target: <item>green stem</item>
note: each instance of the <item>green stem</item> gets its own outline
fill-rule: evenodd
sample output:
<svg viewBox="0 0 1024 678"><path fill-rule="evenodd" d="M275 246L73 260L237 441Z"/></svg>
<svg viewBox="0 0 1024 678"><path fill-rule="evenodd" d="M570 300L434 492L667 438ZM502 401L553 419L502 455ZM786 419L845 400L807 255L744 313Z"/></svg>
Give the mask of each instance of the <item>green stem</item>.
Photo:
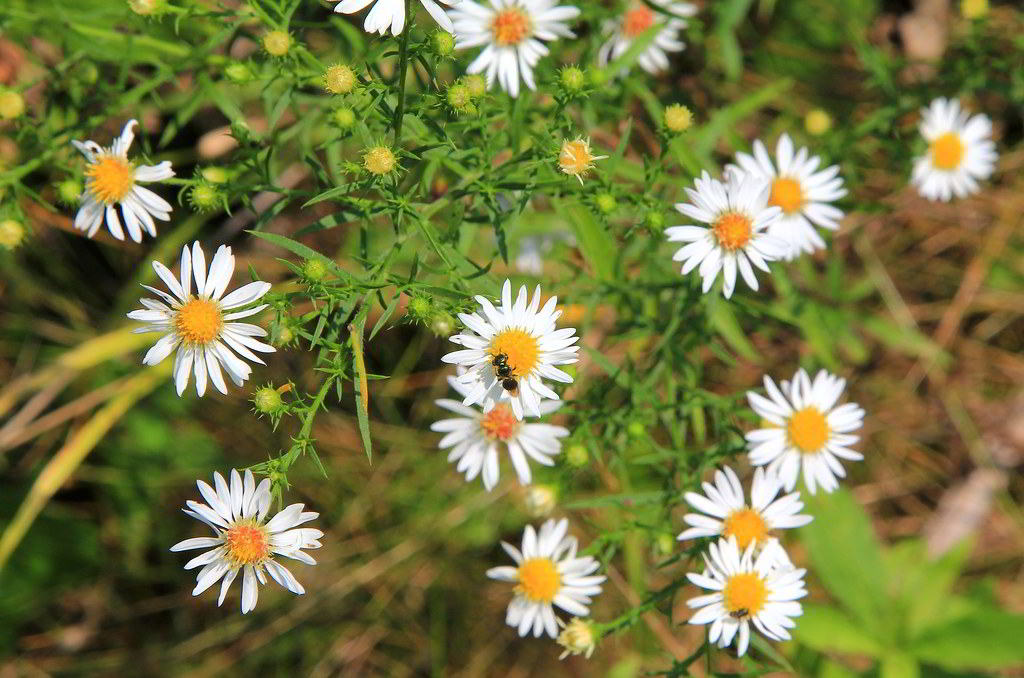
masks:
<svg viewBox="0 0 1024 678"><path fill-rule="evenodd" d="M408 61L408 44L412 26L411 0L405 0L405 6L406 24L401 37L400 46L400 58L397 78L398 88L398 103L396 108L394 124L394 144L397 150L400 142L404 113L406 93L406 77Z"/></svg>

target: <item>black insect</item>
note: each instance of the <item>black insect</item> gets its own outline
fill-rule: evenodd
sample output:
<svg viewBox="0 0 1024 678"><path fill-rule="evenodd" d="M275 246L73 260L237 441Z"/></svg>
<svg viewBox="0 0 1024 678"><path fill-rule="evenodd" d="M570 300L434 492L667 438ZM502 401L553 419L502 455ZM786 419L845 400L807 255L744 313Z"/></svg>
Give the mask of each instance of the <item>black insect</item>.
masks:
<svg viewBox="0 0 1024 678"><path fill-rule="evenodd" d="M512 375L512 368L507 364L508 356L504 353L498 353L492 360L496 376L503 379L509 379Z"/></svg>
<svg viewBox="0 0 1024 678"><path fill-rule="evenodd" d="M517 393L518 389L518 381L514 378L504 378L501 383L504 390L505 390L514 396Z"/></svg>
<svg viewBox="0 0 1024 678"><path fill-rule="evenodd" d="M732 618L737 619L741 619L749 615L749 610L745 608L740 608L729 613Z"/></svg>

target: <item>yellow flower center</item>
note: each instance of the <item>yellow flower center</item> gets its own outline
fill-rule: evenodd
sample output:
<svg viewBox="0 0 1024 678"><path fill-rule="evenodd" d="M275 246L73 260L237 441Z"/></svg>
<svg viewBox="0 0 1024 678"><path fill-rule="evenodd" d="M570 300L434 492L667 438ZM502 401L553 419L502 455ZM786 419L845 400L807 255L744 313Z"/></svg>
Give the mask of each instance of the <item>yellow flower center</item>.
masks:
<svg viewBox="0 0 1024 678"><path fill-rule="evenodd" d="M594 156L591 153L588 142L582 139L576 139L576 140L564 142L558 160L559 166L562 172L568 174L577 176L582 175L593 167Z"/></svg>
<svg viewBox="0 0 1024 678"><path fill-rule="evenodd" d="M560 576L554 563L550 558L541 557L525 560L518 570L519 583L515 589L532 602L551 603L560 589Z"/></svg>
<svg viewBox="0 0 1024 678"><path fill-rule="evenodd" d="M502 354L506 356L508 365L511 369L512 375L521 377L529 374L538 363L540 349L536 338L521 329L507 329L495 336L491 343L490 353L493 357Z"/></svg>
<svg viewBox="0 0 1024 678"><path fill-rule="evenodd" d="M519 429L520 423L511 408L503 403L499 403L491 410L482 416L480 420L480 426L489 438L498 440L505 441L515 436Z"/></svg>
<svg viewBox="0 0 1024 678"><path fill-rule="evenodd" d="M750 240L752 236L752 222L747 216L734 212L729 212L722 215L712 226L713 233L721 246L725 249L731 251L743 248Z"/></svg>
<svg viewBox="0 0 1024 678"><path fill-rule="evenodd" d="M723 532L724 537L734 536L740 549L744 549L752 542L756 540L764 540L768 534L768 529L764 520L758 512L746 507L732 512L724 521Z"/></svg>
<svg viewBox="0 0 1024 678"><path fill-rule="evenodd" d="M772 185L770 197L770 204L780 207L785 213L790 214L797 212L801 209L804 204L804 197L802 188L800 182L794 179L783 177L776 178Z"/></svg>
<svg viewBox="0 0 1024 678"><path fill-rule="evenodd" d="M730 576L723 590L724 603L727 611L736 618L743 618L755 615L763 608L768 593L764 583L759 576L753 573L744 573Z"/></svg>
<svg viewBox="0 0 1024 678"><path fill-rule="evenodd" d="M194 297L182 306L175 317L174 322L175 330L186 344L205 345L213 341L219 334L223 323L220 310L216 303L208 299Z"/></svg>
<svg viewBox="0 0 1024 678"><path fill-rule="evenodd" d="M270 547L269 534L264 526L252 524L240 524L232 527L225 533L225 542L229 558L239 565L251 565L259 563L266 559L270 554Z"/></svg>
<svg viewBox="0 0 1024 678"><path fill-rule="evenodd" d="M134 186L135 180L135 172L133 164L125 159L113 154L103 154L98 157L95 163L91 164L86 170L89 190L97 200L107 205L119 203L127 196Z"/></svg>
<svg viewBox="0 0 1024 678"><path fill-rule="evenodd" d="M517 7L510 7L496 14L491 26L495 42L500 46L514 46L523 42L529 35L531 28L531 22L529 16L521 9Z"/></svg>
<svg viewBox="0 0 1024 678"><path fill-rule="evenodd" d="M934 166L939 169L946 170L952 170L959 166L963 158L965 148L959 137L954 132L947 132L933 141L931 145L931 152Z"/></svg>
<svg viewBox="0 0 1024 678"><path fill-rule="evenodd" d="M640 35L650 28L654 24L655 18L655 14L649 7L639 4L630 9L624 14L623 23L623 32L627 37L634 38Z"/></svg>
<svg viewBox="0 0 1024 678"><path fill-rule="evenodd" d="M816 407L810 406L793 413L789 419L786 428L790 443L802 452L807 453L816 453L823 447L828 438L830 432L826 418Z"/></svg>

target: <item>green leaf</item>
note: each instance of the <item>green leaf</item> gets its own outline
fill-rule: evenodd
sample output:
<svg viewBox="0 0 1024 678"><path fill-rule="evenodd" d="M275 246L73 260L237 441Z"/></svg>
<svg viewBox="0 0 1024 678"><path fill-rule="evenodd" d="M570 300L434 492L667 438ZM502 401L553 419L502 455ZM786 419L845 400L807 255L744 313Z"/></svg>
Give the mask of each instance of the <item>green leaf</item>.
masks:
<svg viewBox="0 0 1024 678"><path fill-rule="evenodd" d="M911 656L902 652L894 650L885 655L882 660L879 674L881 678L917 678L920 674L920 668L915 659Z"/></svg>
<svg viewBox="0 0 1024 678"><path fill-rule="evenodd" d="M756 364L761 362L760 356L740 325L731 306L715 296L713 300L709 300L708 309L708 319L711 326L731 348L744 358Z"/></svg>
<svg viewBox="0 0 1024 678"><path fill-rule="evenodd" d="M924 543L918 540L909 540L889 549L886 556L888 570L893 580L899 582L899 594L902 601L901 609L905 610L905 623L909 637L914 638L927 628L947 622L950 616L949 594L965 563L970 551L970 545L967 540L937 559L928 558Z"/></svg>
<svg viewBox="0 0 1024 678"><path fill-rule="evenodd" d="M803 612L793 633L794 638L809 647L820 652L834 651L855 654L864 654L876 657L881 656L882 648L879 642L866 633L863 626L835 607L809 603L803 605Z"/></svg>
<svg viewBox="0 0 1024 678"><path fill-rule="evenodd" d="M940 627L929 629L911 643L909 650L921 661L938 665L949 670L990 669L1024 665L1024 615L1015 615L986 605L977 607L970 613Z"/></svg>
<svg viewBox="0 0 1024 678"><path fill-rule="evenodd" d="M885 588L887 576L881 550L868 517L848 491L840 490L833 493L807 496L807 513L814 515L814 520L802 530L813 568L830 593L850 611L857 621L881 637L892 630L890 605Z"/></svg>
<svg viewBox="0 0 1024 678"><path fill-rule="evenodd" d="M614 278L614 273L619 253L619 249L614 239L601 225L587 208L577 203L567 204L563 203L555 208L567 218L574 232L579 249L599 279L610 280Z"/></svg>
<svg viewBox="0 0 1024 678"><path fill-rule="evenodd" d="M365 302L353 322L349 326L351 347L353 352L353 379L358 426L363 445L369 462L372 462L372 446L369 431L368 404L369 397L368 390L368 382L363 349L363 335L369 304Z"/></svg>

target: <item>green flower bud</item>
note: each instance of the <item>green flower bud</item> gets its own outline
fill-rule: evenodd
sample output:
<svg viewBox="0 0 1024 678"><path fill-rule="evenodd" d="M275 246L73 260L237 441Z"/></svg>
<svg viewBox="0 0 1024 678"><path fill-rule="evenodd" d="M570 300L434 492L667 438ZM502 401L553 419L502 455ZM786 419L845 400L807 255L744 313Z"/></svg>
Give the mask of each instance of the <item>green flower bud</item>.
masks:
<svg viewBox="0 0 1024 678"><path fill-rule="evenodd" d="M436 54L441 57L448 57L454 52L455 44L455 39L453 35L443 30L436 30L431 37L431 47Z"/></svg>
<svg viewBox="0 0 1024 678"><path fill-rule="evenodd" d="M425 321L432 316L432 305L429 299L419 296L411 298L408 304L408 314L416 320Z"/></svg>
<svg viewBox="0 0 1024 678"><path fill-rule="evenodd" d="M350 107L343 107L335 110L332 117L334 123L343 129L347 129L353 126L356 121L356 114Z"/></svg>
<svg viewBox="0 0 1024 678"><path fill-rule="evenodd" d="M281 57L287 54L290 48L292 39L286 31L274 30L264 34L262 38L262 45L265 51L272 56Z"/></svg>
<svg viewBox="0 0 1024 678"><path fill-rule="evenodd" d="M284 406L283 400L280 392L269 384L258 389L253 395L252 400L254 408L259 414L274 415L279 413L283 410Z"/></svg>
<svg viewBox="0 0 1024 678"><path fill-rule="evenodd" d="M560 76L560 81L563 88L570 93L577 93L581 91L586 83L586 78L584 72L577 66L569 66L562 69Z"/></svg>
<svg viewBox="0 0 1024 678"><path fill-rule="evenodd" d="M78 205L84 189L82 183L77 179L69 177L57 183L56 188L57 198L59 202L67 206L72 207Z"/></svg>
<svg viewBox="0 0 1024 678"><path fill-rule="evenodd" d="M359 82L355 73L348 65L338 63L327 68L323 76L323 86L329 92L335 94L346 94L352 91Z"/></svg>
<svg viewBox="0 0 1024 678"><path fill-rule="evenodd" d="M302 266L302 274L305 279L310 282L320 282L325 279L328 274L328 267L325 262L317 258L310 258L305 260Z"/></svg>
<svg viewBox="0 0 1024 678"><path fill-rule="evenodd" d="M198 212L205 213L215 211L223 206L223 195L219 189L214 185L206 182L201 182L191 187L189 191L189 200L194 209Z"/></svg>
<svg viewBox="0 0 1024 678"><path fill-rule="evenodd" d="M595 200L598 210L605 214L609 214L615 210L618 206L616 198L612 195L608 193L602 193L597 196Z"/></svg>
<svg viewBox="0 0 1024 678"><path fill-rule="evenodd" d="M244 62L235 62L230 64L224 69L224 73L227 78L232 81L239 84L247 83L253 79L254 75L249 65Z"/></svg>
<svg viewBox="0 0 1024 678"><path fill-rule="evenodd" d="M666 128L673 132L678 133L682 132L688 129L692 126L693 118L692 113L687 107L680 104L673 104L666 108L664 114L664 120Z"/></svg>
<svg viewBox="0 0 1024 678"><path fill-rule="evenodd" d="M201 170L200 174L204 180L213 184L222 184L227 182L230 178L230 174L226 169L219 167L206 167Z"/></svg>
<svg viewBox="0 0 1024 678"><path fill-rule="evenodd" d="M486 93L487 87L486 79L480 74L466 75L462 80L464 84L468 87L470 94L473 98L478 98L482 96Z"/></svg>
<svg viewBox="0 0 1024 678"><path fill-rule="evenodd" d="M586 465L589 460L589 453L586 447L581 444L577 443L568 447L565 452L565 458L567 463L571 466L576 468L580 468Z"/></svg>
<svg viewBox="0 0 1024 678"><path fill-rule="evenodd" d="M25 103L21 94L12 90L0 92L0 119L11 120L18 118L25 112Z"/></svg>

